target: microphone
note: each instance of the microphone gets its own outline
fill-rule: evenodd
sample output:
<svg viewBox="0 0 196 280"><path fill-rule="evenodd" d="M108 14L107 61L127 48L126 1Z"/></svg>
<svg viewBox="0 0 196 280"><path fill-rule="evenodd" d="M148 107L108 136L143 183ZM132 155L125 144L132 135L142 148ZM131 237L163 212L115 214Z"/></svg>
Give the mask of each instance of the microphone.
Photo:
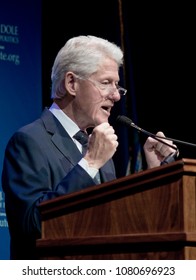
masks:
<svg viewBox="0 0 196 280"><path fill-rule="evenodd" d="M162 139L169 140L173 141L175 143L182 144L190 146L196 147L196 144L191 143L175 139L167 137L159 136L156 135L141 128L136 125L132 120L125 116L121 115L121 116L119 115L116 120L116 121L129 127L132 127L141 132L145 134L170 147L176 150L176 152L171 154L167 157L165 158L161 164L161 165L175 161L175 160L179 153L178 148L162 140Z"/></svg>

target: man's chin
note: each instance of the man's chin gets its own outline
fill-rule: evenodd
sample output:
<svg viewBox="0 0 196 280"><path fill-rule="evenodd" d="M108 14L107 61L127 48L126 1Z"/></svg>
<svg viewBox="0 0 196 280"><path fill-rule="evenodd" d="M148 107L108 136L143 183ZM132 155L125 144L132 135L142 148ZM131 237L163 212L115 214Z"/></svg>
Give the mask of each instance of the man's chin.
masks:
<svg viewBox="0 0 196 280"><path fill-rule="evenodd" d="M101 124L102 123L109 122L108 119L108 117L102 117L97 120L97 125Z"/></svg>

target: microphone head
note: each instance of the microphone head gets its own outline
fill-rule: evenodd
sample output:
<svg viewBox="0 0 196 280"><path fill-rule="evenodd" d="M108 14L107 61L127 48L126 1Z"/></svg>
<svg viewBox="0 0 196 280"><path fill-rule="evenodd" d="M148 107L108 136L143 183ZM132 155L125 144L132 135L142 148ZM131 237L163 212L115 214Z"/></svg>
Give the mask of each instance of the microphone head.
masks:
<svg viewBox="0 0 196 280"><path fill-rule="evenodd" d="M116 120L117 122L128 126L132 126L133 122L132 120L127 117L123 115L119 115Z"/></svg>

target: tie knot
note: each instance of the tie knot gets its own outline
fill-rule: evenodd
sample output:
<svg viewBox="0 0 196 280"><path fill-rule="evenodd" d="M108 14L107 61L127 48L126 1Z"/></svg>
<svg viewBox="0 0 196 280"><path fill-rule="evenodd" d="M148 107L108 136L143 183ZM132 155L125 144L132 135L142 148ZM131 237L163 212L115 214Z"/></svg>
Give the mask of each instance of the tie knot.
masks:
<svg viewBox="0 0 196 280"><path fill-rule="evenodd" d="M83 146L87 145L88 141L88 134L85 132L81 130L77 132L74 136L75 139L79 142L81 142L79 143Z"/></svg>

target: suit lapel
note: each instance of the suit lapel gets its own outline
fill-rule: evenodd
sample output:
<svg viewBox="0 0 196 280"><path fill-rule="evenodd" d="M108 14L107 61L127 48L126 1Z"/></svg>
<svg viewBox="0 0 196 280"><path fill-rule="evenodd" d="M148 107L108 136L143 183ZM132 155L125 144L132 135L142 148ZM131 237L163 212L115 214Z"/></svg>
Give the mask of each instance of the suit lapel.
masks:
<svg viewBox="0 0 196 280"><path fill-rule="evenodd" d="M69 135L65 130L63 127L53 114L46 108L43 112L41 118L45 126L46 130L51 136L51 140L60 152L74 165L82 158L82 156L77 147Z"/></svg>

